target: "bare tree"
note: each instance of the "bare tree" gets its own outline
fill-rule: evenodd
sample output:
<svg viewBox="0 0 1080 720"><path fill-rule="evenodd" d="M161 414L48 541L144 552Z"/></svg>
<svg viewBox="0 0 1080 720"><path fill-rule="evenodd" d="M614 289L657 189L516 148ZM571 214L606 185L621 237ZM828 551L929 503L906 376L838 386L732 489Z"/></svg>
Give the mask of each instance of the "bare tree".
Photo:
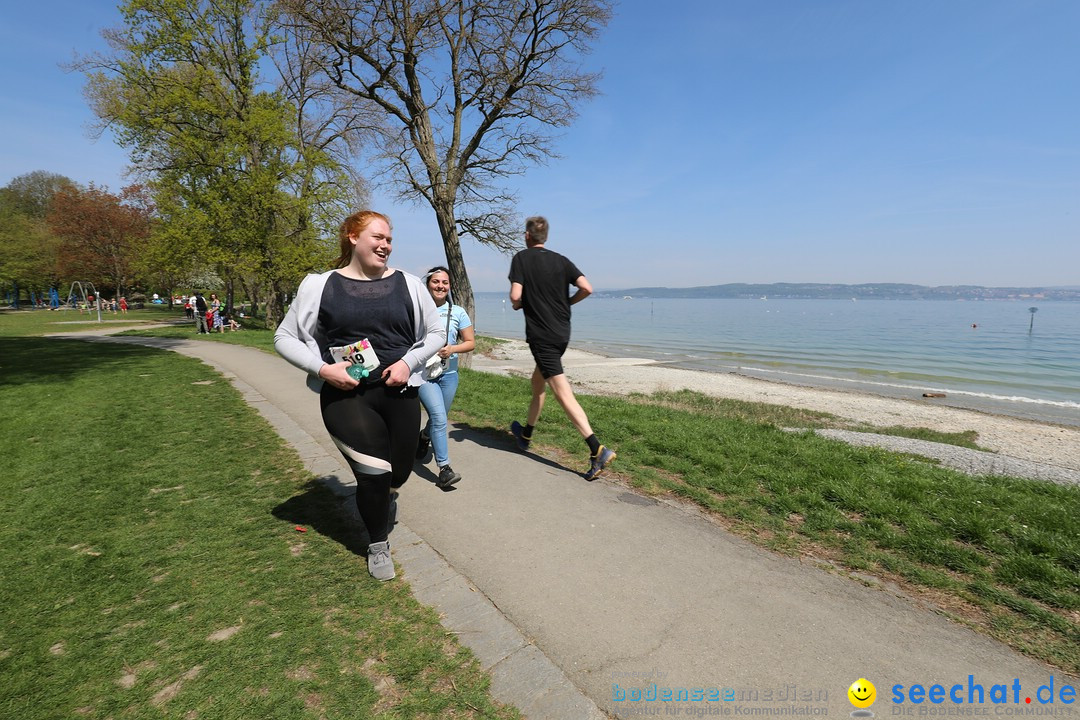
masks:
<svg viewBox="0 0 1080 720"><path fill-rule="evenodd" d="M381 109L385 121L374 128L380 143L382 166L404 199L425 201L434 209L456 295L471 315L474 309L473 296L459 240L464 234L505 251L519 246L514 193L505 187L505 179L554 156L552 131L568 125L576 116L575 103L595 95L599 74L583 71L580 61L611 16L609 0L281 0L284 25L314 41L319 49L308 56L336 87Z"/></svg>
<svg viewBox="0 0 1080 720"><path fill-rule="evenodd" d="M294 193L300 196L329 197L330 201L318 204L319 217L313 218L321 232L336 235L338 225L357 205L368 201L367 181L357 170L361 149L375 138L373 129L384 121L382 111L372 103L356 101L356 97L333 84L322 70L326 60L318 55L323 49L303 27L282 28L280 13L273 9L267 17L274 30L286 29L268 48L279 78L278 90L293 107L298 151L301 157L329 155L337 160L332 173L313 162L308 162L303 173L296 173L293 179Z"/></svg>

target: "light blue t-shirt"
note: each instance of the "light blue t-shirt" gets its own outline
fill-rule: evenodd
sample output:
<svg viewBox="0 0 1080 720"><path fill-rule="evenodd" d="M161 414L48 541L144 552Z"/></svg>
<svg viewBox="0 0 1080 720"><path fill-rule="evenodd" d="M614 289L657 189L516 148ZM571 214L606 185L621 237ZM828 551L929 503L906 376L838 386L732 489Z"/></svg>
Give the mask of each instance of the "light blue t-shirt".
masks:
<svg viewBox="0 0 1080 720"><path fill-rule="evenodd" d="M438 310L442 327L446 327L448 310L451 314L447 344L450 345L457 344L460 329L472 327L472 323L467 313L461 306L444 303ZM446 373L458 372L458 355L455 353L450 356Z"/></svg>

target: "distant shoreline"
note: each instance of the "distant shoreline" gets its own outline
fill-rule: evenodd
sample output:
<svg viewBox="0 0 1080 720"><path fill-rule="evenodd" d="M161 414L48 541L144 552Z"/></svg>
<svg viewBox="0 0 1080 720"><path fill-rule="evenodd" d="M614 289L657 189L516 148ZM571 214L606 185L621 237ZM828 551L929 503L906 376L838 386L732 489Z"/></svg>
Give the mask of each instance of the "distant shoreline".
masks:
<svg viewBox="0 0 1080 720"><path fill-rule="evenodd" d="M863 300L880 299L943 300L1007 300L1039 302L1044 301L1080 301L1080 287L993 287L969 285L930 286L899 283L869 283L853 284L831 283L728 283L719 285L683 288L641 287L611 291L609 295L639 297L668 298L815 299Z"/></svg>
<svg viewBox="0 0 1080 720"><path fill-rule="evenodd" d="M906 300L1031 302L1080 302L1080 287L1038 287L1032 288L965 286L928 286L897 284L863 284L859 285L778 283L774 284L731 284L683 288L651 287L595 290L594 298L647 300L652 299L722 299L755 300ZM482 291L483 295L506 294L501 291Z"/></svg>

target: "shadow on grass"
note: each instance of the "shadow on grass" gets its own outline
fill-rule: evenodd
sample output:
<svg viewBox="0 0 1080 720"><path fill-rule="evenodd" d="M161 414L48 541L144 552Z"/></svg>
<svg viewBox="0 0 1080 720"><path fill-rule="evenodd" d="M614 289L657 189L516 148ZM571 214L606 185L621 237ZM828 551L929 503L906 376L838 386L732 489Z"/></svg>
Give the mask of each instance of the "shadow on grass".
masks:
<svg viewBox="0 0 1080 720"><path fill-rule="evenodd" d="M362 522L350 516L345 504L354 502L353 496L340 496L331 491L320 478L308 482L299 494L295 495L272 509L271 514L275 517L295 525L309 527L316 532L337 542L356 555L365 556L369 542L369 536Z"/></svg>
<svg viewBox="0 0 1080 720"><path fill-rule="evenodd" d="M0 337L0 368L0 384L13 385L70 380L82 373L115 370L122 373L132 361L145 360L147 348L123 344L99 343L92 344L81 340L48 339L37 337Z"/></svg>

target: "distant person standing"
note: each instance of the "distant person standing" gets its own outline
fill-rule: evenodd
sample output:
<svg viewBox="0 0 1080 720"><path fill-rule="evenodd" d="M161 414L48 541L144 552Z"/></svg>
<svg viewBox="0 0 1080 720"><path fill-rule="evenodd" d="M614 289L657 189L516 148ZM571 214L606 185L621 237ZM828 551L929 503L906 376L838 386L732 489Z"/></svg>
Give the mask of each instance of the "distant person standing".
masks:
<svg viewBox="0 0 1080 720"><path fill-rule="evenodd" d="M207 320L208 307L205 299L200 291L197 291L192 302L195 314L196 330L197 334L209 334L209 330Z"/></svg>
<svg viewBox="0 0 1080 720"><path fill-rule="evenodd" d="M208 322L211 332L216 329L220 332L224 332L223 321L221 317L222 308L222 304L215 293L211 293L211 298L208 318Z"/></svg>
<svg viewBox="0 0 1080 720"><path fill-rule="evenodd" d="M121 296L119 302L119 309L122 314L128 314L128 304L125 296Z"/></svg>
<svg viewBox="0 0 1080 720"><path fill-rule="evenodd" d="M545 402L545 389L548 384L566 414L588 445L590 452L590 467L584 478L592 482L616 456L614 451L600 444L564 373L561 359L568 345L571 333L571 306L583 300L592 293L592 287L582 272L566 257L545 248L549 227L548 221L541 216L527 218L525 233L526 249L517 253L512 260L509 274L511 303L515 310L524 309L527 341L536 364L531 380L532 397L525 426L514 420L510 428L521 450L527 450ZM568 292L569 285L577 288L572 296Z"/></svg>

